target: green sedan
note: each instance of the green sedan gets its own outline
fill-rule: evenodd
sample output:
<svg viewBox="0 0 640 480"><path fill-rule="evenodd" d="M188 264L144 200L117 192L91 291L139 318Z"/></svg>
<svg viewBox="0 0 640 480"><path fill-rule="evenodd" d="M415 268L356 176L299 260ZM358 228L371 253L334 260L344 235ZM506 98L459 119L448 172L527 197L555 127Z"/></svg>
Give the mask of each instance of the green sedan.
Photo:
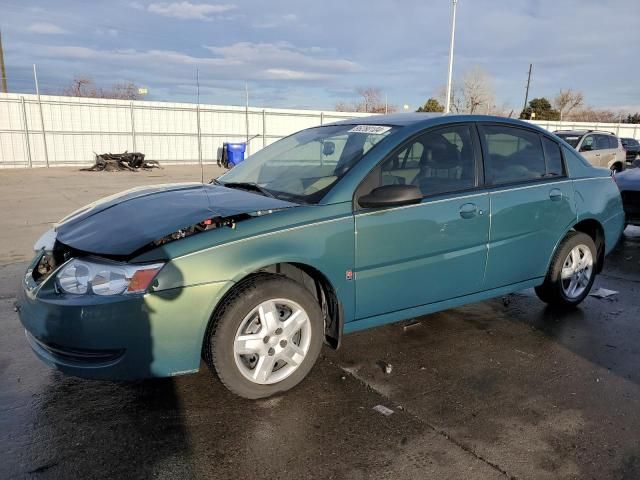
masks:
<svg viewBox="0 0 640 480"><path fill-rule="evenodd" d="M36 243L36 255L24 276L17 306L31 348L45 363L72 375L105 379L126 379L180 375L198 371L202 358L213 373L233 392L248 399L266 397L293 388L309 373L324 343L337 349L344 334L535 287L538 297L552 306L576 307L588 294L608 252L616 245L625 223L620 194L608 170L591 167L576 151L556 136L525 122L497 117L413 114L361 118L303 130L268 146L211 183L170 184L135 189L95 202L66 217Z"/></svg>

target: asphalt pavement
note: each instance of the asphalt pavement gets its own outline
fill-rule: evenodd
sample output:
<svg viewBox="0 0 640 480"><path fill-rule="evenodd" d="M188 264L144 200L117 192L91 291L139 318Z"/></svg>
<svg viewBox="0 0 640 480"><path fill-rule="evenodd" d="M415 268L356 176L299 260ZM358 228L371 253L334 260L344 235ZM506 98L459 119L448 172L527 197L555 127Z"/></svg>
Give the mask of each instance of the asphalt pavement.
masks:
<svg viewBox="0 0 640 480"><path fill-rule="evenodd" d="M589 297L577 310L561 313L549 309L528 291L346 336L339 352L326 348L309 377L291 392L267 400L247 401L229 394L203 364L199 374L175 378L119 383L85 380L65 376L42 365L30 351L12 304L34 237L71 208L126 187L131 182L146 183L178 178L199 180L199 170L191 168L178 174L167 170L150 174L88 174L62 169L26 174L0 175L0 201L11 204L13 212L1 214L0 253L0 478L191 478L480 479L503 478L544 479L640 479L640 231L630 226L594 285L619 292L608 298ZM54 205L60 189L67 205ZM24 191L22 202L6 197ZM382 405L394 413L385 415L375 408Z"/></svg>

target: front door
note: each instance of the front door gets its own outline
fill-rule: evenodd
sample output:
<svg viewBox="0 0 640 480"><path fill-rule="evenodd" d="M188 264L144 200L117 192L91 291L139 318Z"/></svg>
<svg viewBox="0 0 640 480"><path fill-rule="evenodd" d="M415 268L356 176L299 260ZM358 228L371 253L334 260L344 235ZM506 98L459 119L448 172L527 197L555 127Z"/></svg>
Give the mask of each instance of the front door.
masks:
<svg viewBox="0 0 640 480"><path fill-rule="evenodd" d="M407 143L371 172L370 177L362 183L368 187L355 196L364 195L379 185L402 184L418 185L424 196L420 204L385 209L355 210L356 239L356 318L360 319L457 297L482 290L489 229L489 194L476 190L479 183L479 146L473 126L460 124L425 132Z"/></svg>

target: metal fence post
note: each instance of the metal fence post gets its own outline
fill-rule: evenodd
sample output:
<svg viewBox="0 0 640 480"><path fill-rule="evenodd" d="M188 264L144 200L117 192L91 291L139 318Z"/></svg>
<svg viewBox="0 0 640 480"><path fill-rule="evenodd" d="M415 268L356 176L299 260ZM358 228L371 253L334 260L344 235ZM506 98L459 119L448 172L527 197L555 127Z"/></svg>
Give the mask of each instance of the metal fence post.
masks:
<svg viewBox="0 0 640 480"><path fill-rule="evenodd" d="M131 100L130 105L131 130L132 138L133 152L137 152L136 139L135 129L134 110L134 104Z"/></svg>
<svg viewBox="0 0 640 480"><path fill-rule="evenodd" d="M321 112L320 115L320 125L323 125L324 123L324 112Z"/></svg>
<svg viewBox="0 0 640 480"><path fill-rule="evenodd" d="M24 127L25 143L27 155L28 165L31 169L32 165L32 161L28 127L26 109L24 96L20 96L23 116Z"/></svg>
<svg viewBox="0 0 640 480"><path fill-rule="evenodd" d="M262 111L262 132L263 148L266 147L266 112L264 108Z"/></svg>

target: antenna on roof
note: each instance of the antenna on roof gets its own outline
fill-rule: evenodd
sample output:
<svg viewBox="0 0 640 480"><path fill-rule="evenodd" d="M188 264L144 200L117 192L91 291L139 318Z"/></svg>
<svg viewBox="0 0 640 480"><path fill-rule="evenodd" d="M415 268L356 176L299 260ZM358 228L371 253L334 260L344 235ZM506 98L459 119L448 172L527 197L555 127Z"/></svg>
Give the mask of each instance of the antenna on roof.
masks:
<svg viewBox="0 0 640 480"><path fill-rule="evenodd" d="M200 118L200 92L199 75L199 71L200 70L196 69L197 98L197 127L198 149L198 158L201 170L201 183L205 184L204 183L204 167L202 157L201 133Z"/></svg>

